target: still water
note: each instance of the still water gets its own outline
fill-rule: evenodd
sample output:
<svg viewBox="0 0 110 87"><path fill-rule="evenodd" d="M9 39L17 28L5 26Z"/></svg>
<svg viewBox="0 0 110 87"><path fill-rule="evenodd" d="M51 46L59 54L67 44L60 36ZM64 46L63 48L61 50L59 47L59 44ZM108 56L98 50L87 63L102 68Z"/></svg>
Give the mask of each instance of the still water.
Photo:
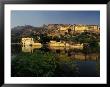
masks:
<svg viewBox="0 0 110 87"><path fill-rule="evenodd" d="M12 45L11 48L11 61L12 59L11 66L11 76L14 77L96 77L100 76L100 53L92 53L86 54L80 49L73 49L65 47L50 47L46 46L42 47L38 46L26 46L16 45Z"/></svg>

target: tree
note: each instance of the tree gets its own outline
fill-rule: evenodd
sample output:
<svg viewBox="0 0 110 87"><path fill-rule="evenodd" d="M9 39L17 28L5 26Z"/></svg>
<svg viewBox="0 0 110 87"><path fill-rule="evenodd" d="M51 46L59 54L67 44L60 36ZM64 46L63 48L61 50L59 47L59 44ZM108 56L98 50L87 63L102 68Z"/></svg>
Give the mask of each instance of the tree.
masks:
<svg viewBox="0 0 110 87"><path fill-rule="evenodd" d="M59 36L54 36L53 39L54 40L58 42L60 41L60 40Z"/></svg>
<svg viewBox="0 0 110 87"><path fill-rule="evenodd" d="M68 29L68 34L71 34L71 29Z"/></svg>
<svg viewBox="0 0 110 87"><path fill-rule="evenodd" d="M47 36L46 32L45 34L40 34L40 42L39 40L40 43L45 44L49 42L50 42L50 38L51 37Z"/></svg>

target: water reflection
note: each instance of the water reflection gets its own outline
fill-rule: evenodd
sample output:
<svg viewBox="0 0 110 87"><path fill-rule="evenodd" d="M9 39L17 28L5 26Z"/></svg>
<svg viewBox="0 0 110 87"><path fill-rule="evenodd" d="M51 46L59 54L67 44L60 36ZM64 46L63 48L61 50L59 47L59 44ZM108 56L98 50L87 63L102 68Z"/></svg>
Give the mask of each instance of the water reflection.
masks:
<svg viewBox="0 0 110 87"><path fill-rule="evenodd" d="M66 47L54 47L42 46L44 47L38 46L22 46L22 52L28 52L33 53L34 50L39 50L37 49L41 50L46 51L52 50L51 51L56 53L59 54L61 55L59 56L66 56L71 59L83 61L89 60L93 60L94 61L99 60L99 58L100 58L98 53L85 54L79 51L80 52L73 50L75 49L72 49L68 47L64 48Z"/></svg>
<svg viewBox="0 0 110 87"><path fill-rule="evenodd" d="M87 54L83 53L83 51L79 49L74 49L67 47L49 47L46 45L41 46L43 47L39 46L12 46L12 54L16 55L15 58L11 59L15 62L12 62L12 72L15 72L11 74L13 75L11 76L35 76L39 77L50 76L59 77L78 76L76 77L80 76L82 77L82 76L86 77L87 76L93 77L96 76L100 76L100 54L98 53L91 53ZM22 69L20 67L26 67ZM19 69L16 69L16 67L18 68L19 66ZM19 52L18 50L19 47Z"/></svg>
<svg viewBox="0 0 110 87"><path fill-rule="evenodd" d="M40 46L35 46L23 45L22 48L22 52L28 52L33 53L34 48L35 49L38 49L42 47Z"/></svg>

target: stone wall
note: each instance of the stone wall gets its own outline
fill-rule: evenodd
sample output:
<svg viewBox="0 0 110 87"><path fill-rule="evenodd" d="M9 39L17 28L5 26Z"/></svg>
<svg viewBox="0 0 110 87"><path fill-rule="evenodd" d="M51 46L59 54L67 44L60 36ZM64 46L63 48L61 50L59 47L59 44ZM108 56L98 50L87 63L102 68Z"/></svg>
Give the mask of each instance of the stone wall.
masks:
<svg viewBox="0 0 110 87"><path fill-rule="evenodd" d="M76 24L78 25L74 24L73 25L67 24L49 24L47 28L48 28L49 34L50 35L61 35L59 34L65 35L65 33L69 33L73 34L74 32L79 33L86 31L94 32L98 32L99 34L100 31L98 25L88 25Z"/></svg>

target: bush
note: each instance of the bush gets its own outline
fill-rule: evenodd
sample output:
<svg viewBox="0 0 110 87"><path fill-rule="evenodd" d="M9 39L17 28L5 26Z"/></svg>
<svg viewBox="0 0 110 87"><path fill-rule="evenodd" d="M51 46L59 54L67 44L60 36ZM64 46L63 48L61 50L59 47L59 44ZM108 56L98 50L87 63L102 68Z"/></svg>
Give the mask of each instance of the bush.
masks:
<svg viewBox="0 0 110 87"><path fill-rule="evenodd" d="M56 63L55 59L54 54L49 52L45 53L40 52L42 51L38 51L32 54L21 53L20 55L13 59L11 65L12 63L11 68L11 69L12 74L11 72L12 78L14 75L14 77L18 76L17 77L21 76L19 77L24 77L27 76L25 77L33 76L37 76L35 77L40 76L52 76L54 71L56 67L55 63L56 65Z"/></svg>

